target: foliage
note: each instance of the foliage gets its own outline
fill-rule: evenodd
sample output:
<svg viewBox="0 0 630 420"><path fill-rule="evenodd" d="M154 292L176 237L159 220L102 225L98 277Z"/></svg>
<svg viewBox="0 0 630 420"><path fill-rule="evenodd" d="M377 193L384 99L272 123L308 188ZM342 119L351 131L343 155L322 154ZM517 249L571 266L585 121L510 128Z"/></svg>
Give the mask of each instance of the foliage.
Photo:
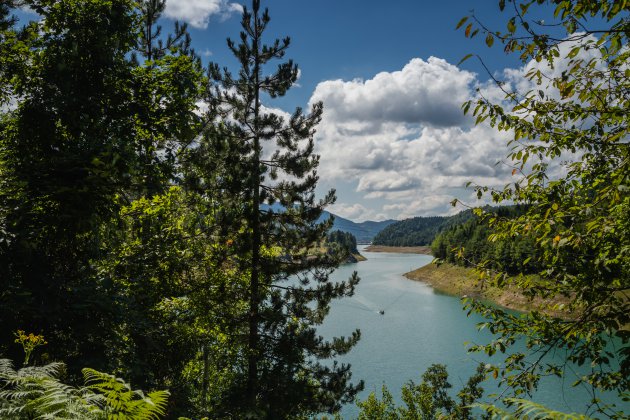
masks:
<svg viewBox="0 0 630 420"><path fill-rule="evenodd" d="M231 241L234 250L229 259L240 273L249 275L248 289L244 297L248 305L246 316L247 330L242 343L245 347L246 365L242 366L243 377L235 382L232 395L240 404L228 401L225 410L237 417L281 418L337 410L341 403L350 401L360 388L351 384L349 366L321 362L348 352L360 338L357 330L350 337L326 341L317 334L316 327L323 322L332 299L351 295L358 280L356 273L348 282L332 283L327 276L342 261L341 256L322 252L315 254L309 252L324 241L331 222L317 223L323 208L334 201L334 191L318 202L315 198L318 158L314 153L313 134L322 112L322 104L316 104L308 115L298 108L288 119L262 106L261 97L281 97L297 79L298 69L291 60L278 65L275 71L268 70L270 62L284 57L290 42L289 37L264 45L263 34L270 21L269 12L260 10L260 0L253 0L252 9L244 9L241 25L243 29L238 44L228 39L228 46L239 62L240 68L236 77L215 65L210 67L210 74L215 83L209 99L211 114L222 116L222 123L210 126L205 134L200 152L206 151L210 159L222 156L222 163L214 159L218 171L210 185L218 185L216 199L225 205L225 217L219 214L219 224L225 222L221 237ZM226 167L224 161L235 162L233 166Z"/></svg>
<svg viewBox="0 0 630 420"><path fill-rule="evenodd" d="M513 398L506 398L505 401L509 406L517 406L515 411L510 410L491 405L483 404L476 404L476 406L487 411L490 415L492 419L510 420L525 419L572 420L590 420L589 416L578 414L568 414L549 409L541 405L528 400Z"/></svg>
<svg viewBox="0 0 630 420"><path fill-rule="evenodd" d="M31 22L19 30L17 24L6 26L0 44L11 52L2 58L2 103L13 103L0 117L0 226L5 240L0 249L0 323L10 329L24 328L44 332L53 344L47 348L50 358L66 360L73 375L78 376L78 367L87 365L108 369L120 361L108 358L108 352L124 346L118 333L118 325L126 325L124 306L110 276L97 270L115 239L121 207L143 194L164 191L177 171L173 157L194 138L196 127L195 105L203 79L199 62L188 49L184 29L179 28L175 37L163 46L155 39L159 34L142 35L159 15L159 2L85 0L27 1L19 3L32 8L41 16L41 22ZM8 352L13 350L6 342L1 342ZM134 52L141 57L141 61L134 59Z"/></svg>
<svg viewBox="0 0 630 420"><path fill-rule="evenodd" d="M630 198L628 184L630 174L629 139L630 75L628 68L630 25L627 2L602 0L512 1L499 0L499 8L510 14L506 31L491 30L473 15L459 22L468 37L484 33L489 47L498 41L508 53L517 53L525 64L525 78L516 87L497 79L497 87L504 92L504 102L497 103L483 96L463 105L464 111L471 112L477 119L511 135L509 158L512 162L515 181L501 189L477 186L478 197L488 192L495 202L513 202L530 206L523 215L510 220L489 215L490 241L515 240L525 237L535 238L536 251L532 261L539 269L538 281L514 276L514 286L541 297L561 295L572 297L569 310L579 314L574 321L562 321L535 313L528 317L516 317L477 303L470 308L491 317L489 328L500 337L486 346L477 346L472 349L489 352L508 347L519 337L525 337L527 347L537 355L533 361L518 353L509 356L500 371L501 376L518 393L533 388L541 374L563 374L563 367L547 363L544 355L553 349L566 349L569 362L592 365L592 371L576 381L594 387L593 410L612 417L625 417L620 407L607 407L597 399L597 389L626 393L630 385L630 334L627 327L630 322ZM529 18L535 13L548 11L544 6L553 6L552 15L543 22ZM500 275L494 279L499 284L505 277Z"/></svg>
<svg viewBox="0 0 630 420"><path fill-rule="evenodd" d="M61 363L54 363L38 367L27 367L17 370L13 369L11 361L7 359L0 359L0 416L17 420L24 419L89 419L102 420L115 418L134 420L146 420L157 419L164 415L169 393L165 391L155 391L146 394L138 390L131 390L130 386L119 378L90 369L83 369L85 386L77 388L62 383L59 379L65 369L65 365Z"/></svg>
<svg viewBox="0 0 630 420"><path fill-rule="evenodd" d="M382 230L373 238L372 243L376 245L399 246L411 246L430 245L434 238L448 218L436 216L434 217L416 217L396 222L386 227Z"/></svg>
<svg viewBox="0 0 630 420"><path fill-rule="evenodd" d="M117 329L123 345L111 352L115 360L120 360L119 370L136 383L145 388L154 388L168 384L172 391L170 413L198 414L211 410L213 401L219 400L234 372L239 349L232 344L242 329L238 322L245 309L242 299L244 282L224 260L228 245L217 243L213 237L216 227L208 203L195 194L180 187L171 187L168 191L151 199L141 198L122 209L118 238L111 245L110 256L99 265L102 273L111 277L119 293L121 311L125 313L126 323Z"/></svg>
<svg viewBox="0 0 630 420"><path fill-rule="evenodd" d="M385 385L382 389L382 397L381 401L372 392L365 401L357 402L360 409L359 420L425 420L444 419L461 420L474 419L471 406L483 396L484 390L480 385L485 378L485 369L483 365L479 365L475 374L469 378L466 384L457 394L459 401L452 399L448 393L452 386L448 381L448 374L444 365L434 364L428 368L422 376L422 381L419 385L411 381L402 387L402 394L403 406L396 406L392 396Z"/></svg>
<svg viewBox="0 0 630 420"><path fill-rule="evenodd" d="M474 266L486 262L485 267L497 272L501 272L511 275L537 273L540 269L535 264L534 254L536 251L535 238L523 236L516 240L510 239L497 239L489 241L490 230L487 220L476 216L472 216L461 224L453 224L439 233L431 244L433 256L439 260L468 267ZM525 208L517 206L504 206L493 208L486 208L485 212L494 216L509 219L524 213Z"/></svg>
<svg viewBox="0 0 630 420"><path fill-rule="evenodd" d="M326 240L328 245L330 246L334 244L338 245L342 250L348 254L358 254L357 243L356 238L352 234L348 232L344 232L340 230L336 230L329 233Z"/></svg>

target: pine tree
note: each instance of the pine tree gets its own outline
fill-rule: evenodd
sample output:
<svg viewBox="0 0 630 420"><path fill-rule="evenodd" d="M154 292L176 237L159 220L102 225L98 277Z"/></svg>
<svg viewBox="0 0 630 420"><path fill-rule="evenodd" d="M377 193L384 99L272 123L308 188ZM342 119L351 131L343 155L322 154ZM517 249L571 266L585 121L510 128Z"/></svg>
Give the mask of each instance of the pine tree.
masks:
<svg viewBox="0 0 630 420"><path fill-rule="evenodd" d="M236 79L226 68L222 71L215 65L209 69L215 83L211 100L211 111L223 116L224 125L212 129L228 131L225 138L214 140L225 153L238 156L238 164L217 175L220 185L217 190L224 203L231 202L231 234L234 239L234 262L249 278L244 346L246 357L243 380L235 385L234 395L245 395L245 405L238 415L260 418L279 418L340 409L340 403L350 401L361 387L350 384L349 366L332 363L325 365L319 361L347 353L360 338L357 330L348 338L336 338L330 342L317 335L316 327L323 322L332 299L351 295L358 280L356 273L346 282L332 283L327 276L340 262L338 256L315 251L324 240L331 223L316 223L324 207L335 201L334 190L317 202L314 192L318 178L316 171L319 157L314 154L313 134L322 112L322 103L315 104L308 115L298 108L288 120L262 106L262 96L273 98L283 95L298 78L298 68L291 60L279 64L275 72L267 75L266 66L274 60L283 58L290 43L289 37L268 45L263 43L263 34L270 20L267 10L261 13L259 0L254 0L251 11L244 9L239 45L228 39L228 46L241 65ZM242 219L232 218L240 212Z"/></svg>

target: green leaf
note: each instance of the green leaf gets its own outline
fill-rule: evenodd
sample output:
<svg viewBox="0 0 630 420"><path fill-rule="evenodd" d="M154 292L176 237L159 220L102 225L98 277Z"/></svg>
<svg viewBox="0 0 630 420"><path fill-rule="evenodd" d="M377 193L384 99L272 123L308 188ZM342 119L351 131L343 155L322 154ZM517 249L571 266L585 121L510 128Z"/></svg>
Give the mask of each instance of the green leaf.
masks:
<svg viewBox="0 0 630 420"><path fill-rule="evenodd" d="M458 23L457 22L456 29L458 29L468 20L468 16L463 17Z"/></svg>
<svg viewBox="0 0 630 420"><path fill-rule="evenodd" d="M473 56L473 54L468 54L462 58L457 64L458 66Z"/></svg>
<svg viewBox="0 0 630 420"><path fill-rule="evenodd" d="M515 18L513 17L508 21L507 28L510 33L514 33L516 30L515 22Z"/></svg>
<svg viewBox="0 0 630 420"><path fill-rule="evenodd" d="M472 23L469 23L466 28L465 31L465 36L468 37L470 36L471 31L472 27Z"/></svg>
<svg viewBox="0 0 630 420"><path fill-rule="evenodd" d="M492 46L494 42L494 38L492 34L490 33L488 33L485 41L488 47L492 47Z"/></svg>

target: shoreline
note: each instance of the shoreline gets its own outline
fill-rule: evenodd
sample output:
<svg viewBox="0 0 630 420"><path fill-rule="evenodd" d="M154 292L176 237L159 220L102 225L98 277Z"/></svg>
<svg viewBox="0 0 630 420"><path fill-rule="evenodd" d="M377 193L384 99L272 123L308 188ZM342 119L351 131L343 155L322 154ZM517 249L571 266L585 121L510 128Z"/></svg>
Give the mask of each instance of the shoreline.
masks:
<svg viewBox="0 0 630 420"><path fill-rule="evenodd" d="M433 264L429 264L402 275L411 281L420 281L426 283L438 292L462 298L466 297L488 301L495 305L520 312L527 313L536 310L551 316L566 319L571 318L571 315L557 308L556 305L567 304L569 299L563 298L558 298L551 300L545 300L538 298L531 300L517 290L509 287L500 289L492 286L486 286L482 289L478 283L478 278L473 269L444 263L439 266Z"/></svg>
<svg viewBox="0 0 630 420"><path fill-rule="evenodd" d="M431 248L428 246L421 246L405 247L393 246L373 245L369 245L362 251L369 252L376 252L399 253L411 253L416 254L431 255Z"/></svg>

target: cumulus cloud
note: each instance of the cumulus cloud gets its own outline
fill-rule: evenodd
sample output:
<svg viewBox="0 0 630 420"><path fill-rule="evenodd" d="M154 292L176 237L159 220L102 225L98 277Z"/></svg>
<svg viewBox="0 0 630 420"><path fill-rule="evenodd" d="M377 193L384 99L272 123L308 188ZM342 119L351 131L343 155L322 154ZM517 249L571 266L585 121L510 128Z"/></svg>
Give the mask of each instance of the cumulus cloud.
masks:
<svg viewBox="0 0 630 420"><path fill-rule="evenodd" d="M507 153L507 134L500 134L485 124L475 126L469 117L464 116L461 107L462 103L472 98L479 83L475 74L457 68L444 60L432 57L427 60L413 59L402 70L389 73L380 73L370 80L328 81L318 84L310 101L324 101L324 114L316 135L317 152L321 155L320 176L328 182L354 180L356 189L370 204L344 203L340 194L340 204L333 208L347 217L364 220L370 214L379 214L389 218L402 218L420 215L451 214L454 210L449 204L454 196L465 198L471 193L463 188L466 183L473 180L484 185L501 186L510 181L511 167L501 162Z"/></svg>
<svg viewBox="0 0 630 420"><path fill-rule="evenodd" d="M240 13L243 9L241 5L236 3L230 3L226 0L167 0L164 16L168 18L184 21L188 23L193 27L205 29L208 25L211 16L217 16L221 19L225 19L233 13Z"/></svg>
<svg viewBox="0 0 630 420"><path fill-rule="evenodd" d="M346 217L361 219L378 214L390 218L451 214L460 210L449 206L454 197L472 204L487 204L488 196L477 202L474 190L463 188L467 183L500 188L517 180L519 175L512 175L513 167L506 157L509 152L507 143L513 134L509 132L499 132L485 123L475 125L471 117L463 114L461 106L466 100L475 100L478 91L493 103L503 104L509 113L510 104L504 102L505 90L538 95L538 90L543 90L548 97L559 99L557 91L547 81L539 85L525 77L529 72L539 70L548 78L560 76L571 64L568 53L577 43L566 43L560 46L560 56L551 67L545 62L531 61L518 68L508 68L495 76L505 83L500 87L491 81L481 81L476 74L458 68L440 58L430 57L427 61L415 57L399 71L379 73L369 80L331 80L320 83L312 94L311 102L322 101L324 105L323 118L316 135L317 152L321 155L319 176L333 187L336 181L354 185L353 197L359 196L356 203L345 203L343 195L339 193L339 203L333 208ZM567 170L562 161L579 161L579 154L566 154L549 163L548 176L561 176ZM583 49L574 59L601 61L599 49ZM578 42L594 42L597 38L589 36Z"/></svg>
<svg viewBox="0 0 630 420"><path fill-rule="evenodd" d="M460 69L439 58L431 57L427 61L417 58L412 59L401 71L379 73L374 78L365 81L360 79L349 81L335 80L322 82L317 87L312 97L312 101L323 101L328 109L332 110L330 117L339 121L360 123L355 127L360 129L361 123L372 122L364 128L373 129L380 123L393 122L398 123L421 124L440 127L461 125L464 121L461 109L461 103L470 97L471 84L475 78L474 74Z"/></svg>
<svg viewBox="0 0 630 420"><path fill-rule="evenodd" d="M352 204L334 204L327 208L327 210L338 216L359 222L368 220L379 221L384 220L387 218L385 213L380 213L372 209L366 207L358 203Z"/></svg>

